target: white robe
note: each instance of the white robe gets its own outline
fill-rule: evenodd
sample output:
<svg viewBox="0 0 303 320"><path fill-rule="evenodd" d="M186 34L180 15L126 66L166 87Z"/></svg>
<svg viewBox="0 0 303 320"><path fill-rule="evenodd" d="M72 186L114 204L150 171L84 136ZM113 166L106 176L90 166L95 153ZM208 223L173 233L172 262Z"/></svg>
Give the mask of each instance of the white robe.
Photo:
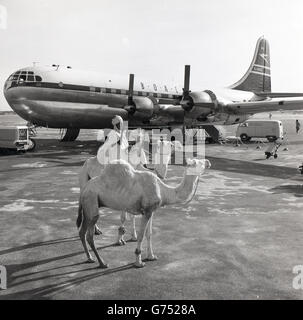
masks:
<svg viewBox="0 0 303 320"><path fill-rule="evenodd" d="M128 160L127 157L128 141L126 137L126 133L124 130L121 138L121 134L114 130L111 130L108 134L105 142L99 149L97 153L97 159L100 164L104 165L110 163L111 161L119 159ZM120 144L117 143L120 141Z"/></svg>

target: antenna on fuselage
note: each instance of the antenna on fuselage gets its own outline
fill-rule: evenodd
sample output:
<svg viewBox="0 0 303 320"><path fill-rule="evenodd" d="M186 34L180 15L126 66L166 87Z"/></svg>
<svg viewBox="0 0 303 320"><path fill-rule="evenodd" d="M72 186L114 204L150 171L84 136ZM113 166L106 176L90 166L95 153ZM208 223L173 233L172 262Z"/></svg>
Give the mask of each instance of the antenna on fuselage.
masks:
<svg viewBox="0 0 303 320"><path fill-rule="evenodd" d="M56 71L57 71L60 65L58 64L52 64L52 67L56 67Z"/></svg>

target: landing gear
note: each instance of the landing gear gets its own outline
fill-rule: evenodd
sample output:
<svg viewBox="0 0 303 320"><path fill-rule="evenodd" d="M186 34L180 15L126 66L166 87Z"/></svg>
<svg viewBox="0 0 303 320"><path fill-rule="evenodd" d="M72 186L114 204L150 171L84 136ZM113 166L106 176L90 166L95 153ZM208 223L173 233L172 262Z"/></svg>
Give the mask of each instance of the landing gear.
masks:
<svg viewBox="0 0 303 320"><path fill-rule="evenodd" d="M29 151L34 151L34 150L36 146L36 141L32 138L30 138L29 141L29 146L27 150L27 151L31 152Z"/></svg>
<svg viewBox="0 0 303 320"><path fill-rule="evenodd" d="M70 141L68 142L74 141L76 140L80 132L80 129L78 128L67 128L64 136L61 140L61 142L65 142Z"/></svg>

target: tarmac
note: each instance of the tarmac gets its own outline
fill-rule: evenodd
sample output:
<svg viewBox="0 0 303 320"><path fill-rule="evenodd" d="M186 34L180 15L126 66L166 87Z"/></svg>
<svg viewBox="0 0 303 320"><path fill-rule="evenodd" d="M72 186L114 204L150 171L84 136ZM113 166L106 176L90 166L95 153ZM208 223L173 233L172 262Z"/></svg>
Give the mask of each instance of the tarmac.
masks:
<svg viewBox="0 0 303 320"><path fill-rule="evenodd" d="M38 129L36 151L19 154L0 155L0 264L6 267L8 275L7 290L0 290L0 299L155 299L199 300L206 299L303 299L302 290L293 289L294 266L303 265L303 177L296 168L303 162L303 134L296 135L290 125L286 142L279 150L279 158L266 160L264 153L268 143L250 143L237 147L232 144L220 145L206 145L206 155L213 167L202 176L194 199L187 206L175 205L160 209L154 214L153 229L153 245L158 261L147 262L145 268L137 269L133 266L136 243L130 241L124 246L115 246L120 213L108 209L100 211L99 223L104 234L95 238L98 249L109 266L106 270L97 268L97 264L85 264L86 258L75 225L79 195L78 174L82 165L87 158L95 155L98 147L94 140L95 132L84 129L77 142L59 143L58 130ZM184 170L183 166L170 166L166 183L174 185L181 181ZM128 222L126 230L131 230ZM126 239L130 237L127 231Z"/></svg>

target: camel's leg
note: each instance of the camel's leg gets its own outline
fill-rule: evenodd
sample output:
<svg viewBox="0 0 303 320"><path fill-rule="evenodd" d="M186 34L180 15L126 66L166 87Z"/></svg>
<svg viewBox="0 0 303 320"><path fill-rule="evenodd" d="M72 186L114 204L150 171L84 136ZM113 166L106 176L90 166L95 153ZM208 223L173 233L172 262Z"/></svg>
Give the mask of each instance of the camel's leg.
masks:
<svg viewBox="0 0 303 320"><path fill-rule="evenodd" d="M137 240L136 224L135 220L136 218L136 216L131 214L130 216L132 221L131 224L132 222L132 228L131 233L132 237L131 237L130 241L132 241L136 242Z"/></svg>
<svg viewBox="0 0 303 320"><path fill-rule="evenodd" d="M86 262L88 263L92 263L95 262L92 257L90 253L89 252L86 239L87 229L88 231L88 225L87 220L84 216L83 219L79 232L79 235L83 245L85 253L86 253L87 257L88 258Z"/></svg>
<svg viewBox="0 0 303 320"><path fill-rule="evenodd" d="M141 256L142 250L142 242L145 234L146 228L150 218L151 214L149 213L145 213L142 215L140 228L138 234L137 247L135 251L136 259L135 266L139 268L144 266L145 265L142 261L142 254Z"/></svg>
<svg viewBox="0 0 303 320"><path fill-rule="evenodd" d="M147 246L147 260L152 261L157 260L157 256L155 254L154 256L152 245L152 217L153 219L152 215L148 223L146 232Z"/></svg>
<svg viewBox="0 0 303 320"><path fill-rule="evenodd" d="M119 228L118 229L118 236L116 244L119 245L125 245L126 243L124 239L124 235L126 231L124 224L125 224L127 213L126 211L122 211L120 216L121 224Z"/></svg>
<svg viewBox="0 0 303 320"><path fill-rule="evenodd" d="M97 235L101 235L102 233L101 229L99 228L97 224L95 225L94 234Z"/></svg>
<svg viewBox="0 0 303 320"><path fill-rule="evenodd" d="M89 173L90 169L88 168L93 165L97 165L95 164L91 164L92 158L86 160L80 172L79 177L80 195L82 191L87 183L93 176L91 177ZM101 229L96 225L95 228L95 235L101 235L102 233ZM95 161L96 163L96 160Z"/></svg>
<svg viewBox="0 0 303 320"><path fill-rule="evenodd" d="M94 239L94 232L96 223L99 217L100 216L94 216L88 225L88 229L87 240L90 246L97 258L100 266L100 268L107 268L108 266L109 265L105 264L103 260L100 256L95 246Z"/></svg>

